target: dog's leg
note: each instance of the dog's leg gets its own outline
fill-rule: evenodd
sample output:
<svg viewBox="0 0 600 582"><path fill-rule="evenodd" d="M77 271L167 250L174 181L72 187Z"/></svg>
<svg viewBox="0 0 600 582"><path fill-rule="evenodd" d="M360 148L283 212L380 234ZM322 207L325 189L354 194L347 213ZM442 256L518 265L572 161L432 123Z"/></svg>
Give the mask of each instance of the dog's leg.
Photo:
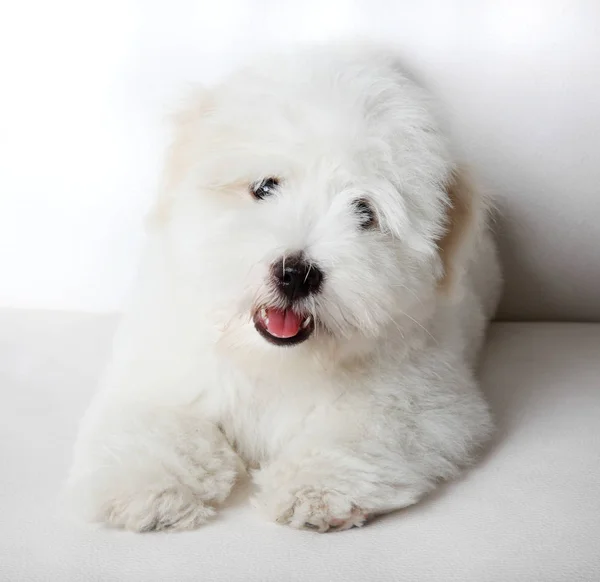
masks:
<svg viewBox="0 0 600 582"><path fill-rule="evenodd" d="M491 417L470 373L459 365L436 367L432 365L425 369L412 368L412 375L405 374L403 386L379 384L362 391L356 387L330 405L315 410L299 424L299 431L272 461L254 475L259 489L255 504L272 520L295 527L320 531L339 530L362 525L372 516L412 505L433 489L440 480L454 477L473 457L492 430Z"/></svg>
<svg viewBox="0 0 600 582"><path fill-rule="evenodd" d="M285 455L258 472L254 478L260 490L253 503L273 521L300 529L308 529L322 532L343 530L364 525L374 515L415 504L434 485L427 480L415 479L403 460L394 455L371 455L365 450L362 455L358 445L352 448L325 444L313 447L291 459Z"/></svg>
<svg viewBox="0 0 600 582"><path fill-rule="evenodd" d="M135 531L191 529L203 523L215 513L214 506L224 501L234 484L240 461L217 426L203 419L188 407L150 407L136 403L105 404L100 394L84 418L75 450L75 459L68 481L67 493L76 510L88 520L101 522Z"/></svg>

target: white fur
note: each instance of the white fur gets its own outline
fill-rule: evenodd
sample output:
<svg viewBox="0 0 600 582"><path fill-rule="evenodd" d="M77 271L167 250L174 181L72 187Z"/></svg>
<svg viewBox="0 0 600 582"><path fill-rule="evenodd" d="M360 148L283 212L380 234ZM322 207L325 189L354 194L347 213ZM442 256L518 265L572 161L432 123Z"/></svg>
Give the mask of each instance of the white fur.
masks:
<svg viewBox="0 0 600 582"><path fill-rule="evenodd" d="M261 59L193 98L177 120L176 137L132 302L117 334L113 357L102 386L82 422L69 481L69 493L87 518L135 530L191 528L203 523L227 497L244 466L251 469L257 489L254 502L273 521L324 531L362 525L369 516L414 504L442 480L456 476L490 435L492 422L473 375L473 364L498 296L499 273L484 206L476 198L474 220L455 259L453 285L442 293L439 282L445 275L438 249L450 207L446 187L456 166L428 94L400 72L394 57L383 51L329 47ZM321 266L326 277L322 293L305 303L320 324L311 339L289 348L270 345L255 330L250 317L255 306L278 301L267 283L270 263L300 249ZM377 210L379 227L368 232L358 228L351 200L367 196ZM283 179L278 195L258 202L248 194L248 184L272 174Z"/></svg>

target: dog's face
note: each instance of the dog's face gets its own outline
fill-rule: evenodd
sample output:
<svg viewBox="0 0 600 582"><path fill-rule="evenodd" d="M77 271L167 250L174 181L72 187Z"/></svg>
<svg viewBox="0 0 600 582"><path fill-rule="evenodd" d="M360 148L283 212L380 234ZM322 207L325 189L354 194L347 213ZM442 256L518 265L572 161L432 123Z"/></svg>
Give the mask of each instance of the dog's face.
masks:
<svg viewBox="0 0 600 582"><path fill-rule="evenodd" d="M369 66L352 61L316 62L307 56L285 70L272 65L246 70L194 103L179 120L179 131L167 170L168 220L173 254L186 287L214 324L220 343L249 350L319 351L326 345L359 347L391 328L400 329L405 318L412 320L434 292L441 273L438 243L443 232L448 202L446 188L452 169L443 141L428 110L424 94L386 62Z"/></svg>

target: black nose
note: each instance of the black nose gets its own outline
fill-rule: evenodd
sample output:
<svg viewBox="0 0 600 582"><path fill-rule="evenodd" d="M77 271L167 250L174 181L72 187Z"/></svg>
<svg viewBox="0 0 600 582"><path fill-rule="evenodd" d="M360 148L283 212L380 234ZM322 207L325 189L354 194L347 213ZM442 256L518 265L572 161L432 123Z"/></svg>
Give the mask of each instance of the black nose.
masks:
<svg viewBox="0 0 600 582"><path fill-rule="evenodd" d="M279 289L288 299L293 300L301 299L320 291L324 277L322 271L313 263L308 263L301 253L285 257L272 265L272 273L273 279Z"/></svg>

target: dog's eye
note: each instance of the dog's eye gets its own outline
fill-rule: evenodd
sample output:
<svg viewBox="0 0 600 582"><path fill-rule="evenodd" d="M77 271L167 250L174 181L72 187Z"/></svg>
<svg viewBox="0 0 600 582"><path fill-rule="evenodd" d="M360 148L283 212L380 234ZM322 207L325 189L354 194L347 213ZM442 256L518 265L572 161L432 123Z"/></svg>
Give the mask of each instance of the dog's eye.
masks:
<svg viewBox="0 0 600 582"><path fill-rule="evenodd" d="M360 227L366 230L374 227L377 223L377 218L374 210L369 201L363 198L353 201L354 210L358 218Z"/></svg>
<svg viewBox="0 0 600 582"><path fill-rule="evenodd" d="M262 180L258 182L253 183L250 188L252 195L257 199L261 200L275 193L279 184L279 180L274 177L270 177Z"/></svg>

